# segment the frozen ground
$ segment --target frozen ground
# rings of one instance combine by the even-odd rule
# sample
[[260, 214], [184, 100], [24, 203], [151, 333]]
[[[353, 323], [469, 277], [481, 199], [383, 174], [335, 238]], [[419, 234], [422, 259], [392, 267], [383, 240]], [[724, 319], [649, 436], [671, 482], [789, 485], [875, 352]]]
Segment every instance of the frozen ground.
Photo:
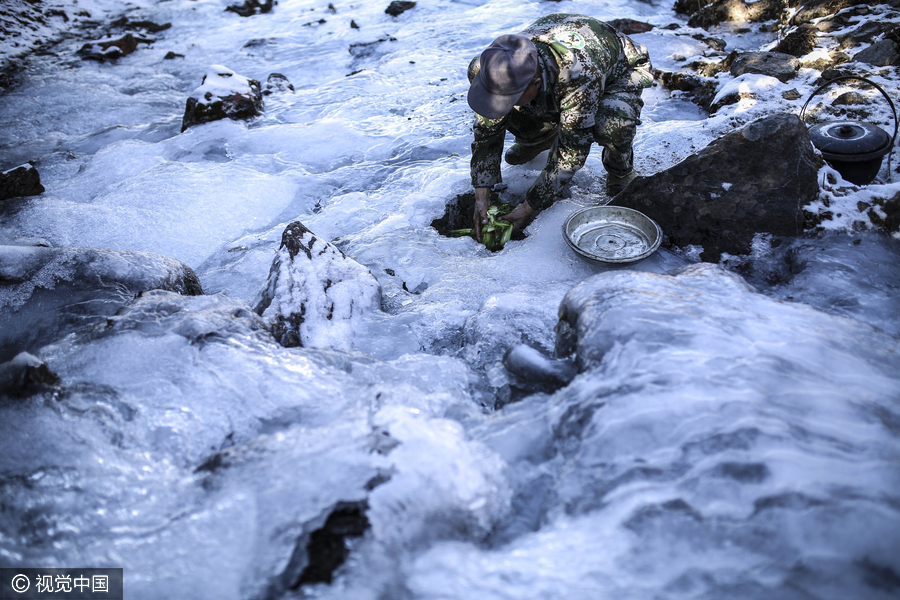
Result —
[[[870, 229], [856, 204], [900, 193], [900, 176], [883, 169], [877, 183], [856, 190], [823, 168], [824, 201], [835, 215], [823, 232], [774, 249], [761, 239], [752, 258], [726, 257], [725, 267], [695, 266], [695, 253], [662, 251], [631, 269], [609, 272], [573, 256], [559, 232], [571, 211], [604, 199], [599, 151], [577, 175], [572, 195], [541, 214], [521, 240], [492, 255], [470, 239], [444, 239], [428, 226], [457, 194], [468, 191], [470, 127], [465, 68], [496, 35], [518, 31], [543, 13], [563, 10], [608, 19], [630, 17], [660, 26], [635, 38], [648, 46], [655, 66], [670, 71], [711, 51], [665, 3], [436, 0], [392, 19], [381, 3], [281, 1], [271, 13], [242, 19], [217, 0], [118, 3], [93, 0], [90, 11], [174, 24], [153, 43], [114, 63], [82, 62], [75, 53], [84, 41], [67, 40], [27, 62], [26, 77], [0, 101], [0, 171], [35, 159], [47, 192], [11, 203], [0, 212], [0, 241], [41, 238], [52, 245], [150, 251], [180, 259], [196, 270], [207, 296], [145, 294], [101, 331], [79, 331], [37, 352], [64, 382], [61, 394], [0, 403], [0, 566], [122, 566], [128, 598], [792, 598], [893, 598], [900, 592], [900, 261], [900, 241]], [[383, 286], [383, 308], [356, 325], [348, 350], [281, 348], [253, 313], [286, 224], [297, 219], [371, 271]], [[819, 73], [807, 69], [788, 85], [750, 77], [739, 83], [757, 95], [711, 117], [660, 87], [649, 89], [636, 147], [638, 169], [649, 174], [668, 167], [727, 131], [774, 110], [798, 111]], [[499, 362], [516, 342], [552, 353], [560, 303], [572, 287], [595, 275], [585, 286], [604, 293], [590, 333], [606, 354], [588, 361], [574, 382], [551, 394], [520, 386]], [[268, 96], [265, 115], [249, 123], [215, 122], [179, 133], [184, 103], [211, 64], [263, 81], [272, 71], [287, 75], [297, 92]], [[370, 525], [332, 584], [284, 590], [295, 546], [303, 546], [337, 502], [367, 500]], [[519, 200], [542, 165], [503, 167], [508, 199]], [[775, 43], [774, 33], [715, 31], [732, 49], [757, 50]], [[871, 76], [897, 97], [898, 72], [878, 69]], [[870, 119], [889, 128], [890, 112], [878, 104]], [[801, 100], [784, 100], [781, 91], [799, 89]]]

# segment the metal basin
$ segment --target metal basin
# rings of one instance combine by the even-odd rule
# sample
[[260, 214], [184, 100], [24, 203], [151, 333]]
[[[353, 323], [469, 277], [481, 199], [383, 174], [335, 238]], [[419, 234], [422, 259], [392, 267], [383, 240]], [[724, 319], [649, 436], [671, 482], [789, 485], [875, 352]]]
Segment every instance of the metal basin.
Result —
[[589, 261], [607, 266], [620, 266], [635, 263], [653, 254], [658, 248], [662, 239], [661, 229], [653, 220], [640, 212], [629, 208], [610, 206], [594, 206], [577, 211], [569, 216], [563, 224], [563, 237], [575, 253]]

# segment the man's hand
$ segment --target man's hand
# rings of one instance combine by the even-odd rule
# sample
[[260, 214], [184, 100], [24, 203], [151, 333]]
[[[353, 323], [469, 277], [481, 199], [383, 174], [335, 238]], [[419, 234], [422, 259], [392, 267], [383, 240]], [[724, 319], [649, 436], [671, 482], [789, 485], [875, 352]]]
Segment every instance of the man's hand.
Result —
[[487, 224], [488, 220], [487, 215], [487, 210], [490, 204], [490, 199], [491, 189], [486, 187], [475, 188], [475, 200], [473, 216], [473, 224], [478, 242], [482, 242], [481, 228], [483, 224]]
[[530, 206], [527, 201], [525, 201], [516, 206], [514, 210], [507, 214], [497, 217], [500, 219], [506, 220], [512, 223], [515, 231], [522, 231], [530, 222], [534, 211]]

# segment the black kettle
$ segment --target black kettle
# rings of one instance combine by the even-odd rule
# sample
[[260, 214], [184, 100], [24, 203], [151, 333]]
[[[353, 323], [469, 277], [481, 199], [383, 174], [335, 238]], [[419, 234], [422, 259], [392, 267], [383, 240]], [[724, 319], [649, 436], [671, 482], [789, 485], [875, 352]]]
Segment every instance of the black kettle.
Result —
[[[886, 92], [877, 84], [865, 78], [851, 75], [845, 75], [832, 79], [813, 91], [802, 107], [800, 117], [803, 121], [806, 108], [814, 96], [833, 83], [850, 79], [860, 80], [871, 85], [880, 91], [890, 105], [894, 120], [894, 132], [893, 137], [875, 124], [844, 119], [814, 125], [808, 129], [811, 142], [822, 154], [827, 163], [841, 174], [844, 179], [858, 185], [866, 185], [872, 182], [879, 172], [884, 155], [891, 152], [898, 133], [898, 122], [894, 104]], [[890, 156], [888, 162], [890, 171]]]

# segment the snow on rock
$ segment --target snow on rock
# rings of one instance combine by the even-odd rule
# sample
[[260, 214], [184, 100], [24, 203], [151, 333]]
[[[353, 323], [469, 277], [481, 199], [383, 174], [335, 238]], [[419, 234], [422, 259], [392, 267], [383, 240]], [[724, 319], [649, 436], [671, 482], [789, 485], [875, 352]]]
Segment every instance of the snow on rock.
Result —
[[774, 77], [766, 75], [745, 73], [724, 84], [718, 91], [712, 101], [710, 112], [715, 113], [725, 105], [739, 104], [743, 101], [752, 104], [768, 101], [774, 98], [776, 93], [782, 85], [781, 81]]
[[37, 170], [30, 164], [25, 164], [1, 173], [0, 174], [0, 201], [15, 197], [38, 195], [46, 191], [40, 181], [40, 176]]
[[49, 368], [45, 363], [33, 355], [26, 352], [21, 352], [8, 362], [0, 364], [0, 396], [17, 397], [28, 397], [58, 383], [59, 379]]
[[154, 40], [152, 38], [136, 37], [127, 32], [124, 36], [117, 38], [112, 38], [94, 41], [87, 43], [79, 50], [78, 54], [87, 60], [94, 60], [101, 62], [108, 60], [113, 60], [130, 54], [136, 51], [139, 43], [151, 44]]
[[220, 65], [211, 65], [203, 79], [201, 86], [195, 89], [187, 100], [181, 132], [195, 125], [226, 118], [237, 119], [248, 119], [261, 114], [263, 107], [263, 99], [260, 82], [240, 75], [228, 68]]
[[78, 248], [53, 248], [26, 246], [0, 246], [0, 360], [9, 359], [23, 350], [35, 350], [81, 327], [95, 324], [114, 314], [136, 295], [154, 289], [163, 289], [189, 295], [202, 294], [200, 284], [191, 268], [175, 259], [150, 253]]
[[369, 270], [346, 256], [340, 249], [318, 237], [300, 222], [296, 221], [287, 226], [282, 237], [282, 242], [270, 271], [268, 283], [256, 310], [271, 324], [276, 339], [285, 347], [309, 347], [349, 349], [353, 347], [353, 332], [364, 314], [381, 309], [381, 286]]

